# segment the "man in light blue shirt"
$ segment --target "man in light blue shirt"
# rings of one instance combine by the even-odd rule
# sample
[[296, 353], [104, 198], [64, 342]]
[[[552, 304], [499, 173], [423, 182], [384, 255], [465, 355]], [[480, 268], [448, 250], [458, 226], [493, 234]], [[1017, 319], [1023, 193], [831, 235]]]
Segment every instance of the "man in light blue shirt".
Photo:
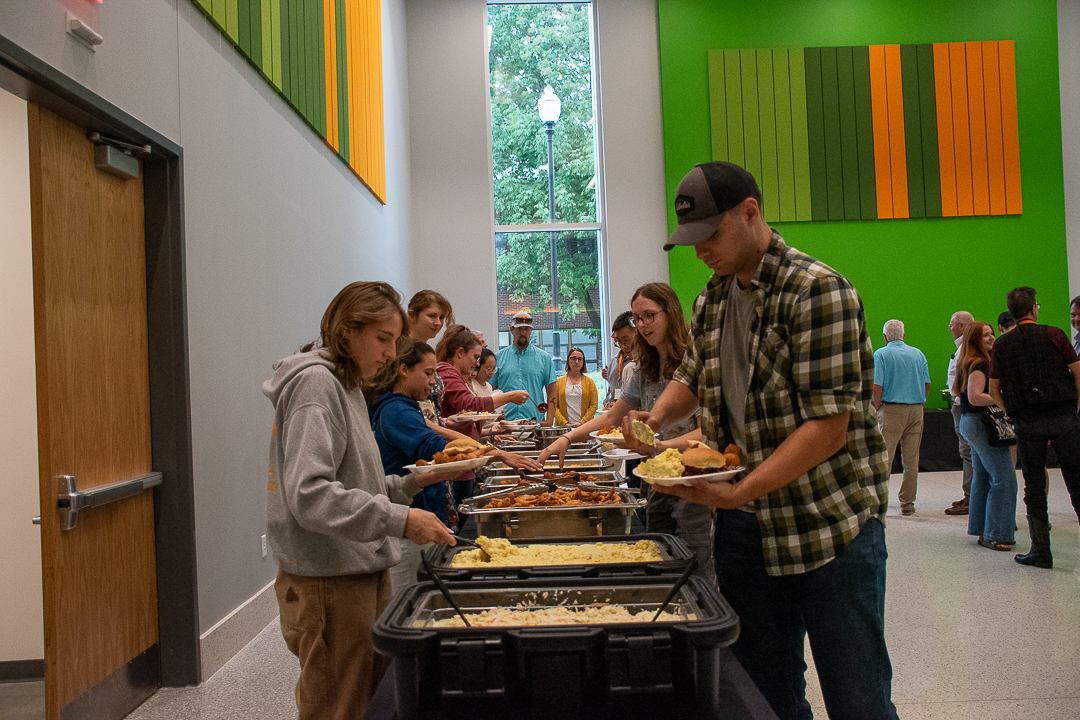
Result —
[[873, 402], [878, 414], [878, 423], [884, 437], [889, 456], [890, 473], [893, 465], [898, 442], [901, 448], [903, 465], [903, 480], [898, 494], [902, 515], [914, 515], [921, 439], [923, 431], [923, 410], [931, 386], [927, 360], [921, 351], [904, 343], [904, 323], [894, 318], [886, 323], [883, 329], [886, 345], [874, 352], [874, 373]]
[[[497, 369], [489, 383], [501, 391], [524, 390], [529, 393], [530, 402], [519, 405], [507, 404], [506, 409], [506, 419], [511, 420], [538, 418], [546, 426], [551, 426], [554, 419], [556, 401], [555, 397], [556, 377], [553, 360], [550, 354], [529, 342], [534, 323], [528, 312], [522, 312], [514, 316], [511, 325], [513, 345], [500, 349], [496, 354]], [[541, 402], [547, 402], [546, 416], [541, 418], [536, 405]]]

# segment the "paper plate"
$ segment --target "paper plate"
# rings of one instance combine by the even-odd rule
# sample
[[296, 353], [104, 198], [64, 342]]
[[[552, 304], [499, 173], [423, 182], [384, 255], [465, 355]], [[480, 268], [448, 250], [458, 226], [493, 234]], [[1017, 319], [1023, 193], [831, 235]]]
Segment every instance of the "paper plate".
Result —
[[601, 456], [613, 460], [632, 460], [645, 458], [646, 456], [632, 452], [631, 450], [623, 448], [617, 448], [612, 450], [603, 452]]
[[485, 413], [481, 414], [466, 415], [458, 414], [444, 419], [448, 422], [454, 423], [475, 422], [492, 421], [502, 417], [496, 413]]
[[639, 472], [639, 468], [634, 468], [633, 474], [644, 481], [652, 484], [664, 486], [685, 485], [690, 485], [690, 480], [696, 478], [713, 482], [721, 481], [729, 479], [746, 470], [746, 467], [740, 467], [712, 473], [691, 476], [659, 478], [644, 475]]
[[589, 434], [590, 437], [598, 440], [616, 445], [620, 445], [624, 443], [624, 439], [622, 436], [614, 437], [605, 436], [599, 434], [599, 431], [594, 431]]
[[437, 472], [446, 472], [465, 471], [481, 467], [485, 465], [492, 459], [491, 455], [486, 455], [481, 457], [465, 460], [420, 466], [412, 465], [408, 465], [404, 466], [405, 469], [416, 474], [421, 475]]

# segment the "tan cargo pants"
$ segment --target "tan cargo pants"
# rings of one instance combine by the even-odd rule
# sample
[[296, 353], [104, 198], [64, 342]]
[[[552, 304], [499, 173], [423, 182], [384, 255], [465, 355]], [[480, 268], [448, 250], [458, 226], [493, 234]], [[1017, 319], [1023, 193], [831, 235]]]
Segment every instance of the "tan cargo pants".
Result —
[[279, 570], [275, 586], [281, 617], [282, 633], [289, 650], [300, 659], [301, 673], [295, 691], [299, 720], [355, 720], [364, 717], [369, 703], [389, 664], [389, 659], [376, 653], [372, 639], [372, 627], [391, 598], [389, 572], [385, 570], [370, 574], [322, 577], [298, 576]]

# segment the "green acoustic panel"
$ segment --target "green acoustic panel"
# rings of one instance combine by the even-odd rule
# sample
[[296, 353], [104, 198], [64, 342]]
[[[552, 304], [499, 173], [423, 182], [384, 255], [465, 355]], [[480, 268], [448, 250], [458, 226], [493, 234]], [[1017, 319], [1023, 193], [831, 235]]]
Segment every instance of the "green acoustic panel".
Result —
[[757, 73], [756, 52], [751, 49], [740, 51], [743, 106], [743, 140], [745, 167], [756, 178], [761, 177], [760, 120], [758, 105], [757, 86]]
[[319, 80], [316, 87], [319, 92], [319, 122], [318, 129], [324, 138], [328, 133], [327, 108], [327, 84], [328, 80], [325, 61], [328, 42], [325, 25], [320, 19], [318, 26], [319, 43], [318, 60], [318, 66]]
[[922, 140], [920, 92], [916, 45], [901, 45], [901, 67], [903, 91], [904, 117], [908, 191], [909, 218], [917, 218], [926, 217]]
[[238, 44], [244, 56], [251, 57], [251, 52], [250, 18], [249, 5], [249, 0], [237, 0], [238, 29]]
[[791, 81], [789, 62], [789, 54], [787, 48], [774, 48], [772, 52], [773, 84], [773, 103], [775, 119], [778, 197], [770, 199], [766, 206], [772, 205], [778, 209], [779, 221], [792, 221], [796, 220], [795, 169], [792, 132]]
[[281, 92], [287, 100], [292, 101], [294, 76], [292, 55], [293, 37], [295, 25], [291, 20], [291, 0], [280, 0], [280, 22], [281, 30], [280, 34], [281, 46]]
[[807, 101], [805, 59], [806, 55], [803, 47], [792, 47], [788, 52], [791, 99], [793, 160], [795, 180], [796, 221], [812, 221], [810, 160], [807, 112]]
[[778, 199], [780, 193], [779, 188], [777, 153], [776, 117], [774, 94], [773, 58], [771, 49], [757, 49], [757, 55], [759, 116], [760, 120], [761, 188], [764, 197], [770, 198], [769, 202], [765, 204], [764, 215], [767, 222], [778, 222], [780, 218]]
[[828, 220], [844, 220], [844, 186], [841, 136], [837, 60], [837, 49], [833, 47], [823, 47], [821, 53], [822, 107], [823, 111], [826, 163], [826, 176], [828, 188]]
[[821, 48], [805, 48], [804, 54], [805, 64], [808, 150], [811, 196], [811, 212], [813, 221], [818, 222], [829, 220], [828, 184], [827, 180], [824, 117], [822, 101]]
[[227, 0], [213, 0], [213, 19], [222, 32], [228, 35], [228, 13]]
[[877, 219], [875, 163], [873, 141], [873, 125], [869, 57], [869, 46], [854, 46], [852, 50], [855, 105], [858, 152], [860, 215], [860, 219], [871, 220]]
[[238, 0], [226, 0], [226, 13], [228, 30], [227, 35], [232, 39], [235, 44], [239, 45], [239, 17]]
[[841, 138], [841, 161], [843, 173], [843, 194], [844, 216], [846, 220], [860, 220], [860, 188], [857, 125], [852, 47], [837, 47], [836, 51], [837, 55], [837, 81]]
[[250, 44], [250, 52], [248, 57], [258, 68], [264, 72], [263, 67], [262, 26], [262, 10], [263, 0], [248, 0]]
[[213, 13], [213, 4], [212, 0], [192, 0], [193, 4], [205, 14], [209, 17], [212, 17]]
[[936, 99], [933, 48], [932, 44], [922, 44], [917, 46], [917, 58], [919, 83], [920, 115], [924, 196], [925, 196], [925, 217], [942, 217], [941, 183], [937, 129]]
[[337, 24], [337, 45], [338, 111], [338, 132], [339, 154], [347, 163], [350, 158], [349, 128], [350, 118], [348, 109], [350, 97], [347, 84], [347, 60], [345, 24], [345, 0], [334, 0], [336, 4], [336, 17], [340, 19]]
[[727, 132], [729, 161], [744, 167], [746, 163], [744, 147], [742, 87], [741, 76], [741, 59], [739, 50], [725, 50], [725, 79], [726, 101], [728, 109], [728, 125]]
[[711, 50], [708, 54], [709, 79], [710, 87], [709, 97], [710, 101], [710, 122], [712, 149], [712, 160], [717, 161], [728, 161], [727, 108], [725, 83], [724, 52], [719, 50]]
[[270, 4], [271, 28], [271, 75], [272, 81], [278, 90], [282, 92], [283, 60], [281, 18], [281, 0], [271, 0]]

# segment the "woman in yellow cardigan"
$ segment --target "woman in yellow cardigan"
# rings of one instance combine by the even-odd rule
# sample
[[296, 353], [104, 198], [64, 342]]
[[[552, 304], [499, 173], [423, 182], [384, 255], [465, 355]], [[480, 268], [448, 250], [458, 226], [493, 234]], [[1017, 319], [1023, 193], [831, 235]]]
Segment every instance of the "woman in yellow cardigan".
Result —
[[557, 398], [555, 424], [576, 426], [593, 418], [597, 410], [598, 396], [596, 387], [592, 379], [585, 375], [585, 357], [581, 348], [572, 348], [568, 354], [566, 375], [557, 378]]

